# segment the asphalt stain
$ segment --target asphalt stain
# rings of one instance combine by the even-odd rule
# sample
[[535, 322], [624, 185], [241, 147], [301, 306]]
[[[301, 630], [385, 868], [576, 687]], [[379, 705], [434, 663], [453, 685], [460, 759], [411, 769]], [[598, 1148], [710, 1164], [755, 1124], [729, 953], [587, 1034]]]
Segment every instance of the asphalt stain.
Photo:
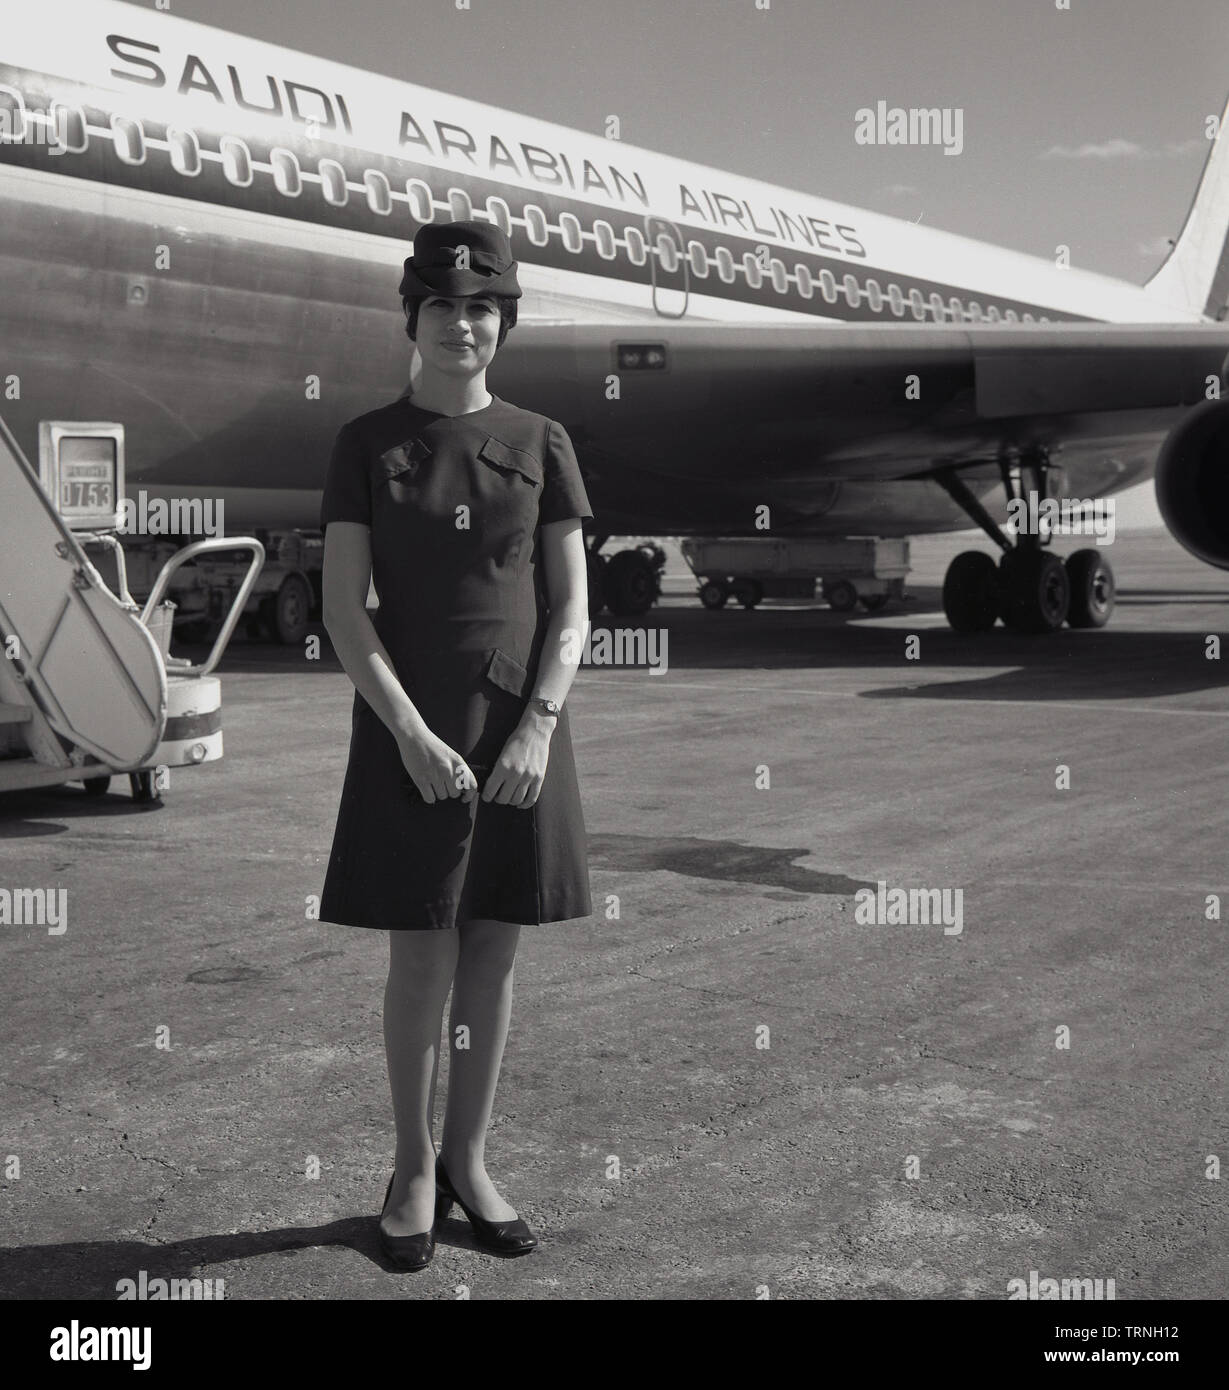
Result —
[[809, 848], [754, 847], [733, 842], [684, 837], [601, 834], [588, 836], [590, 868], [630, 872], [669, 871], [694, 878], [770, 886], [807, 895], [851, 896], [861, 888], [875, 889], [875, 884], [854, 879], [842, 873], [824, 872], [802, 867], [792, 862], [813, 852]]
[[208, 984], [221, 984], [261, 978], [265, 972], [256, 968], [244, 966], [220, 966], [190, 972], [186, 977], [186, 982]]

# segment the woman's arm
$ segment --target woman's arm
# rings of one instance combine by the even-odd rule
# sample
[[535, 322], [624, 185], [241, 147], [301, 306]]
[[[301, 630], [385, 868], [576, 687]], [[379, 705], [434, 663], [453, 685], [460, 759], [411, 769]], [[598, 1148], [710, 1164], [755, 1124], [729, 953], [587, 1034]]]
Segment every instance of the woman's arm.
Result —
[[[573, 683], [587, 641], [589, 625], [587, 565], [580, 517], [541, 525], [540, 542], [549, 617], [533, 691], [562, 705]], [[484, 788], [483, 799], [527, 808], [537, 802], [548, 762], [550, 738], [559, 719], [528, 702], [518, 725], [506, 745]]]
[[[322, 583], [322, 620], [343, 667], [358, 691], [396, 739], [406, 769], [426, 802], [457, 796], [471, 801], [475, 790], [475, 778], [460, 756], [432, 733], [399, 681], [392, 663], [365, 609], [371, 574], [370, 528], [362, 523], [332, 520], [326, 528]], [[464, 770], [460, 780], [456, 774], [458, 766]]]

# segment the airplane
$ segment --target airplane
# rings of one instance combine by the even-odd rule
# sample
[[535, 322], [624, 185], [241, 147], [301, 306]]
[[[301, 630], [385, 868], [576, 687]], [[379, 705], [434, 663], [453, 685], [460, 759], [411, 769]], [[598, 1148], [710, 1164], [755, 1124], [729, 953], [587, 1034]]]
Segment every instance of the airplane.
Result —
[[[596, 517], [587, 535], [591, 567], [611, 535], [746, 536], [802, 537], [907, 536], [982, 527], [1003, 555], [958, 554], [944, 580], [944, 612], [957, 631], [1102, 626], [1113, 606], [1113, 573], [1102, 551], [1090, 547], [1062, 563], [1034, 532], [1003, 527], [1013, 500], [1106, 497], [1154, 474], [1160, 512], [1177, 541], [1207, 563], [1229, 569], [1229, 404], [1219, 398], [1229, 379], [1229, 138], [1220, 119], [1186, 223], [1163, 265], [1141, 286], [863, 210], [113, 0], [49, 0], [8, 23], [0, 47], [0, 410], [29, 454], [41, 418], [122, 419], [128, 431], [127, 480], [153, 497], [223, 499], [229, 526], [315, 527], [330, 442], [342, 422], [412, 389], [416, 371], [394, 285], [416, 229], [431, 221], [488, 218], [508, 233], [521, 268], [520, 320], [487, 378], [497, 394], [560, 421], [573, 439]], [[622, 551], [606, 568], [622, 611], [645, 611], [655, 594], [641, 551]]]

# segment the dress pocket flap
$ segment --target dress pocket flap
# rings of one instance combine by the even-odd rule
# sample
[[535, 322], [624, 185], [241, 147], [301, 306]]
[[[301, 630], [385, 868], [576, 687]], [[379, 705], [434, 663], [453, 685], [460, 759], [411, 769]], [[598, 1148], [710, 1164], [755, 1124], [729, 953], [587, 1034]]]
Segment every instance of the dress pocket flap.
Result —
[[492, 436], [488, 437], [479, 450], [479, 456], [496, 467], [514, 470], [535, 484], [542, 484], [542, 469], [540, 461], [532, 454], [508, 445]]
[[381, 455], [378, 462], [381, 477], [386, 480], [408, 472], [412, 478], [421, 460], [430, 454], [430, 449], [418, 437], [392, 447]]
[[500, 649], [494, 648], [487, 666], [486, 675], [496, 686], [522, 698], [527, 697], [530, 681], [530, 673], [526, 668]]

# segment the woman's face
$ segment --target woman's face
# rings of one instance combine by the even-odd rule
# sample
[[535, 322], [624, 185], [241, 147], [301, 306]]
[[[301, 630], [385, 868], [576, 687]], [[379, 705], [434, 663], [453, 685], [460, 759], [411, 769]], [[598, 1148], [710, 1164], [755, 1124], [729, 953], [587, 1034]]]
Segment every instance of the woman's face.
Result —
[[484, 369], [492, 359], [496, 350], [501, 320], [497, 301], [494, 296], [483, 294], [449, 297], [434, 294], [422, 303], [419, 310], [415, 342], [424, 363], [451, 376], [472, 377]]

